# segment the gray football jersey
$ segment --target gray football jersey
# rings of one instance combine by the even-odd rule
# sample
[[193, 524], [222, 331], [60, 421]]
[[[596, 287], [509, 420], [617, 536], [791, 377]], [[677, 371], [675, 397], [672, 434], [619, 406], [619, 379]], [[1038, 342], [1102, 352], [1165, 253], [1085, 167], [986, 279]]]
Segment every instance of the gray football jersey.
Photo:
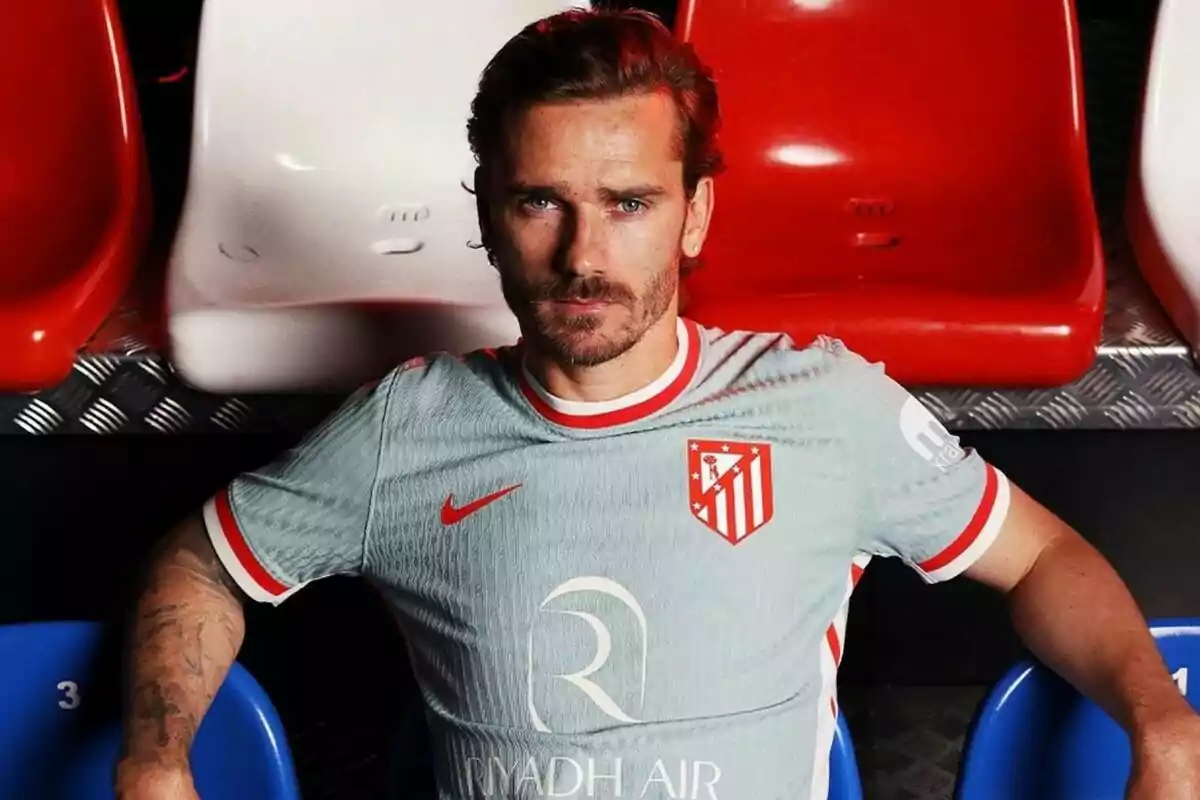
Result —
[[428, 710], [441, 798], [686, 798], [772, 800], [826, 797], [847, 606], [857, 578], [871, 556], [899, 557], [929, 582], [951, 579], [969, 566], [994, 540], [1008, 508], [1009, 488], [1003, 475], [948, 433], [920, 403], [876, 366], [827, 337], [801, 348], [782, 335], [723, 331], [680, 320], [678, 357], [660, 380], [629, 396], [601, 403], [566, 401], [547, 393], [522, 366], [521, 345], [457, 357], [443, 354], [406, 363], [359, 392], [299, 446], [260, 470], [241, 475], [204, 507], [207, 526], [221, 560], [251, 598], [277, 604], [310, 582], [334, 574], [361, 575], [381, 587], [399, 618]]

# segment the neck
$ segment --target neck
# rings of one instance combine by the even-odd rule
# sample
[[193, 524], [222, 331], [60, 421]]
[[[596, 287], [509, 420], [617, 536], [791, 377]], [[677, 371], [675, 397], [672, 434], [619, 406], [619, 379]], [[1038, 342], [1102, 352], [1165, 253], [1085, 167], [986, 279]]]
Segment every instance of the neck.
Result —
[[670, 367], [678, 352], [677, 315], [668, 312], [627, 352], [607, 362], [594, 366], [563, 365], [532, 350], [526, 352], [526, 368], [548, 393], [565, 400], [587, 402], [600, 402], [615, 399], [639, 390], [655, 381]]

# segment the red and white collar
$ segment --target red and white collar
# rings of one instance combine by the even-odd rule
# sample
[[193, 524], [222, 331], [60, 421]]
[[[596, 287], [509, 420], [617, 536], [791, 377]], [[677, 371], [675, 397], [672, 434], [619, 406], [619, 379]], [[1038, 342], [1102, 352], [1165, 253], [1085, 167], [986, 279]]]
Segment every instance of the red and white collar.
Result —
[[678, 349], [674, 360], [665, 372], [647, 386], [618, 398], [597, 402], [568, 400], [554, 396], [544, 388], [528, 370], [522, 360], [517, 377], [518, 386], [526, 398], [537, 412], [549, 421], [562, 426], [585, 429], [595, 429], [631, 423], [652, 415], [663, 409], [682, 394], [696, 374], [700, 362], [701, 342], [698, 326], [689, 320], [677, 318]]

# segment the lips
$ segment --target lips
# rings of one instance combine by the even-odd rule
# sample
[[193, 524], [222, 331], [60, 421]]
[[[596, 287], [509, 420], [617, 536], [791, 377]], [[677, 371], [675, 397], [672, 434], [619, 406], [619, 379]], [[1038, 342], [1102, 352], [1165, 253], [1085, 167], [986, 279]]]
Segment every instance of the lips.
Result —
[[556, 299], [549, 301], [554, 305], [573, 310], [594, 310], [606, 307], [612, 305], [612, 301], [597, 299]]

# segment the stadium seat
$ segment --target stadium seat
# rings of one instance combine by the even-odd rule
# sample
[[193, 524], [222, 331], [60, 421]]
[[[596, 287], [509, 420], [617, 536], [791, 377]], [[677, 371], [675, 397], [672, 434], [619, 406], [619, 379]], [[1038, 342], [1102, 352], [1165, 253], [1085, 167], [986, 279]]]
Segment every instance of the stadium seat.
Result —
[[[120, 743], [120, 632], [95, 623], [68, 621], [0, 626], [0, 754], [0, 796], [8, 800], [113, 800], [113, 769]], [[300, 796], [281, 722], [263, 690], [240, 665], [235, 664], [203, 721], [193, 745], [191, 761], [200, 797], [227, 800], [297, 800]]]
[[135, 86], [115, 0], [40, 0], [6, 4], [0, 35], [0, 391], [31, 391], [54, 385], [69, 375], [76, 355], [114, 308], [131, 281], [149, 230], [149, 182]]
[[713, 67], [723, 103], [721, 134], [728, 170], [716, 180], [716, 210], [700, 268], [685, 281], [685, 314], [718, 327], [785, 331], [803, 343], [821, 333], [836, 336], [907, 384], [1032, 386], [1068, 383], [1085, 372], [1095, 359], [1105, 304], [1105, 270], [1088, 169], [1080, 53], [1072, 2], [1033, 0], [976, 3], [952, 0], [900, 3], [890, 0], [682, 0], [676, 30]]
[[434, 3], [357, 0], [335, 3], [296, 3], [291, 0], [205, 0], [196, 71], [195, 125], [188, 191], [169, 264], [168, 317], [173, 360], [186, 382], [209, 391], [292, 391], [350, 388], [406, 357], [437, 350], [457, 352], [512, 343], [520, 336], [517, 322], [504, 303], [497, 275], [482, 252], [472, 187], [475, 164], [467, 145], [465, 125], [480, 73], [494, 52], [526, 23], [581, 3], [564, 0], [444, 0]]
[[[1030, 659], [1018, 663], [995, 685], [982, 704], [966, 740], [956, 793], [956, 800], [1122, 800], [1131, 765], [1130, 745], [1124, 731], [1101, 709], [1044, 666]], [[1157, 620], [1150, 626], [1165, 661], [1184, 695], [1197, 706], [1188, 686], [1191, 666], [1200, 667], [1200, 620], [1179, 620]]]
[[1200, 56], [1193, 46], [1200, 34], [1200, 4], [1186, 0], [1161, 0], [1152, 44], [1138, 139], [1127, 197], [1126, 220], [1131, 242], [1141, 271], [1178, 330], [1196, 351], [1200, 348], [1200, 239], [1196, 235], [1196, 210], [1200, 204], [1200, 83], [1195, 78], [1200, 72]]
[[829, 800], [863, 800], [863, 792], [852, 738], [844, 715], [839, 713], [830, 758], [830, 782], [828, 796]]

